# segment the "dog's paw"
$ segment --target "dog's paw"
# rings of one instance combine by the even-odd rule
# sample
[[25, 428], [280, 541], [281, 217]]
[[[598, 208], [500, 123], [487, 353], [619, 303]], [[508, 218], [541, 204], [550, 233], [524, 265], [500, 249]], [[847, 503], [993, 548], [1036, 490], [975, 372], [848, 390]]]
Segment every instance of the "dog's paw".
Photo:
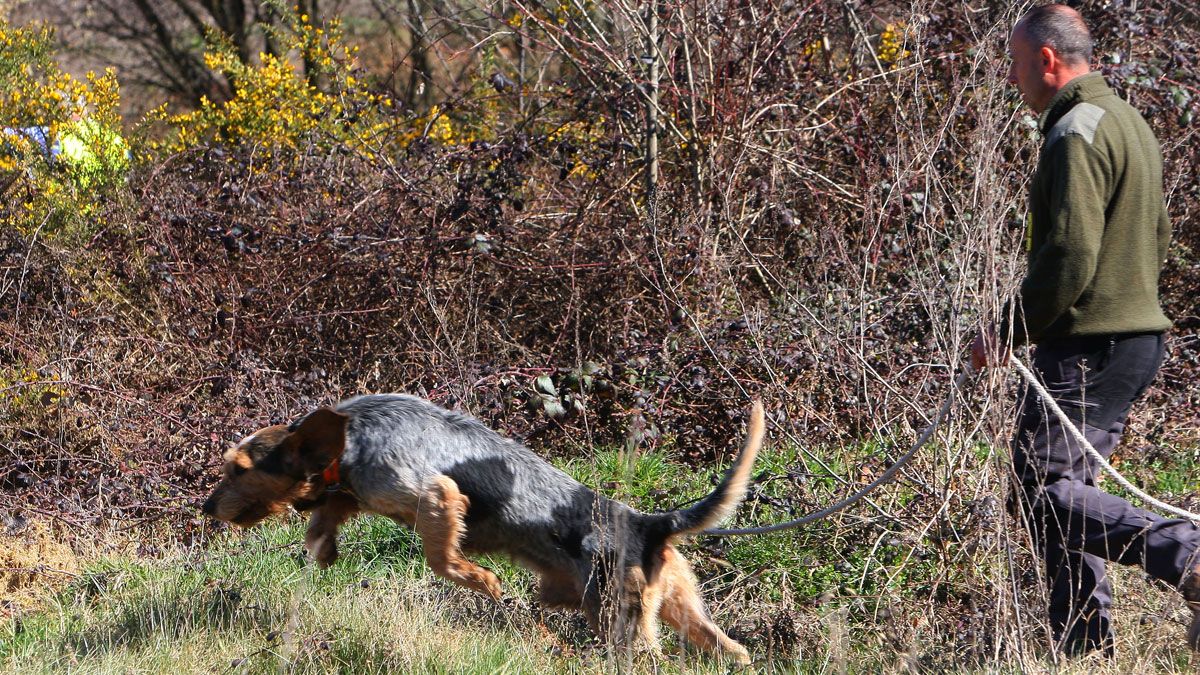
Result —
[[486, 592], [495, 602], [502, 602], [503, 594], [499, 580], [494, 573], [486, 572], [481, 580]]
[[338, 559], [339, 555], [336, 546], [331, 546], [320, 552], [315, 558], [320, 568], [324, 569], [330, 567]]
[[728, 655], [731, 660], [735, 662], [738, 666], [747, 667], [752, 664], [752, 660], [747, 649], [743, 646], [735, 643], [735, 648], [731, 649]]
[[306, 543], [306, 547], [311, 558], [316, 561], [319, 567], [323, 569], [329, 567], [338, 559], [339, 554], [335, 537], [323, 536], [314, 539]]

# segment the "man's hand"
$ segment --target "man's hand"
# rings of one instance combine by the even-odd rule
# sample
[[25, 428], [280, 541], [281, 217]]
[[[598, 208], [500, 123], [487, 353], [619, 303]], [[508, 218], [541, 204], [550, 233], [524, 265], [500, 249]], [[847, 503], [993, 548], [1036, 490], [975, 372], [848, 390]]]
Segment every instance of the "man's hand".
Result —
[[992, 366], [1003, 365], [1008, 362], [1011, 350], [1007, 345], [1000, 346], [994, 326], [981, 331], [972, 342], [971, 349], [971, 365], [977, 371], [983, 368]]

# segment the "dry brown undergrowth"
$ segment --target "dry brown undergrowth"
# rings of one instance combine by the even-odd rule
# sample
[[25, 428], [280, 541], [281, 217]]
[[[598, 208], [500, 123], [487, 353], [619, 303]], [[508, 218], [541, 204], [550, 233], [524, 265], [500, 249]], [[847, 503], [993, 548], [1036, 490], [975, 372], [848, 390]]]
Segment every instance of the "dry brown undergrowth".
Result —
[[46, 598], [78, 576], [84, 560], [55, 526], [39, 520], [13, 534], [0, 534], [0, 597], [0, 617], [6, 618], [19, 609], [32, 609], [38, 607]]

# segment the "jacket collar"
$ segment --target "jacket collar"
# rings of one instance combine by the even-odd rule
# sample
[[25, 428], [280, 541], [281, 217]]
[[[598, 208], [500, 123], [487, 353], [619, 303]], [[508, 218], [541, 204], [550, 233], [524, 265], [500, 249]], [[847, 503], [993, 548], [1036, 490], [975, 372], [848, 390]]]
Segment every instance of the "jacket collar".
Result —
[[1045, 137], [1057, 121], [1078, 103], [1094, 99], [1112, 93], [1105, 81], [1102, 73], [1098, 71], [1093, 71], [1073, 79], [1057, 92], [1043, 112], [1039, 121], [1039, 128]]

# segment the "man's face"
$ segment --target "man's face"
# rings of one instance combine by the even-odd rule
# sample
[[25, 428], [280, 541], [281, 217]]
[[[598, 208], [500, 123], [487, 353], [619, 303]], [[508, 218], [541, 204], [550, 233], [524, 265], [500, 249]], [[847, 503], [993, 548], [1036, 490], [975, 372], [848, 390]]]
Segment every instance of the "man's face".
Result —
[[1017, 87], [1026, 103], [1037, 113], [1041, 113], [1048, 105], [1053, 96], [1054, 91], [1047, 81], [1047, 74], [1051, 64], [1047, 54], [1049, 50], [1039, 45], [1033, 45], [1019, 25], [1011, 35], [1009, 50], [1011, 61], [1007, 82]]

